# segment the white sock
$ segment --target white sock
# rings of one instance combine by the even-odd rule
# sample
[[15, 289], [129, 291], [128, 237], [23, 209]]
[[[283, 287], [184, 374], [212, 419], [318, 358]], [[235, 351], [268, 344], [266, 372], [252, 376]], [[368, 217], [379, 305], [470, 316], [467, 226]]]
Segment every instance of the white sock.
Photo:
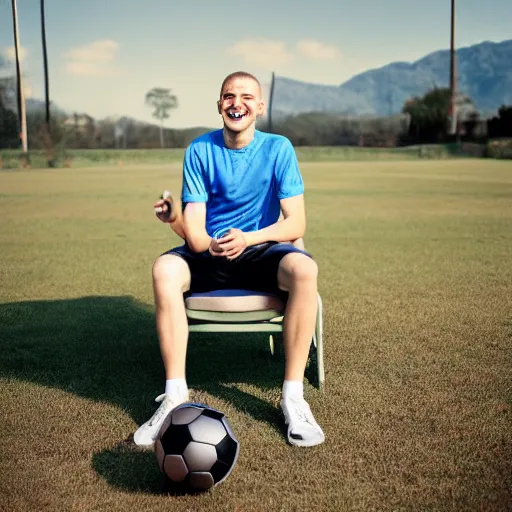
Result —
[[282, 395], [283, 399], [294, 397], [301, 398], [303, 397], [303, 381], [299, 381], [285, 380], [283, 384]]
[[170, 379], [166, 380], [165, 389], [165, 394], [169, 394], [176, 395], [180, 397], [186, 397], [188, 392], [188, 387], [186, 381], [186, 379], [182, 378], [176, 379]]

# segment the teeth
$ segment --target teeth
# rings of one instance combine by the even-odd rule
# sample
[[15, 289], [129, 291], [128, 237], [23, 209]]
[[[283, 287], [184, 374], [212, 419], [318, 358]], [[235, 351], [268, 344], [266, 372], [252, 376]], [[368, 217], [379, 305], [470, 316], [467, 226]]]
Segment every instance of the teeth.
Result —
[[245, 116], [245, 113], [239, 112], [229, 112], [230, 117], [238, 118], [243, 117], [244, 114]]

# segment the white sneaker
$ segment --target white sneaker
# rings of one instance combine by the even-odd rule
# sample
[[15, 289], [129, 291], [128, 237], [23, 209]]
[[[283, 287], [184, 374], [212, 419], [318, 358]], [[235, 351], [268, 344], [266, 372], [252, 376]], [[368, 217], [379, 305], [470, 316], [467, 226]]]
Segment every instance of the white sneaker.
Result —
[[151, 447], [153, 446], [158, 433], [166, 417], [174, 408], [188, 400], [188, 392], [187, 395], [180, 398], [174, 395], [161, 394], [154, 400], [157, 402], [162, 402], [152, 417], [137, 430], [134, 435], [134, 443], [139, 446], [147, 447]]
[[286, 399], [282, 399], [280, 403], [285, 419], [287, 427], [287, 438], [289, 443], [293, 445], [305, 447], [314, 446], [322, 443], [326, 440], [324, 434], [321, 428], [315, 420], [313, 416], [309, 404], [301, 397], [291, 397]]

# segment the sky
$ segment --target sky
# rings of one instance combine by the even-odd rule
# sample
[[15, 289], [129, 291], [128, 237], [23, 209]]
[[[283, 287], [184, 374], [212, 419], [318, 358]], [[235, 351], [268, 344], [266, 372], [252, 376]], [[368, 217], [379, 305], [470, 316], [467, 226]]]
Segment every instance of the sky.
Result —
[[[178, 105], [164, 125], [173, 128], [204, 126], [215, 128], [222, 126], [216, 108], [220, 85], [225, 76], [234, 71], [243, 70], [255, 74], [263, 84], [268, 84], [272, 73], [301, 81], [337, 85], [364, 71], [384, 66], [393, 61], [412, 62], [434, 51], [450, 48], [450, 0], [302, 0], [239, 0], [235, 2], [224, 0], [46, 0], [45, 6], [51, 101], [67, 112], [84, 112], [98, 119], [125, 115], [144, 121], [156, 122], [144, 100], [146, 93], [153, 87], [169, 88], [178, 97]], [[512, 38], [512, 0], [458, 0], [456, 17], [456, 46], [460, 48], [485, 41], [498, 42]], [[44, 99], [44, 89], [39, 0], [17, 0], [18, 20], [24, 87], [28, 97]], [[0, 54], [13, 70], [13, 30], [11, 0], [0, 0]]]

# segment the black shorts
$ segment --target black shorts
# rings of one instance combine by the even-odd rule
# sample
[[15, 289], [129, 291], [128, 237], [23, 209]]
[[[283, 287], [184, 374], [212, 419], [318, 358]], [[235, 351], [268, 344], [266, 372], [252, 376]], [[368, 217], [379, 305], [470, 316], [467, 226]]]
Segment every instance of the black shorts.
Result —
[[278, 267], [282, 258], [289, 253], [301, 253], [311, 258], [310, 254], [287, 243], [268, 242], [246, 248], [242, 254], [232, 262], [223, 257], [212, 256], [209, 251], [194, 253], [186, 244], [172, 249], [164, 254], [174, 254], [184, 259], [190, 268], [191, 276], [191, 285], [188, 293], [200, 293], [222, 289], [242, 289], [280, 294], [277, 282]]

